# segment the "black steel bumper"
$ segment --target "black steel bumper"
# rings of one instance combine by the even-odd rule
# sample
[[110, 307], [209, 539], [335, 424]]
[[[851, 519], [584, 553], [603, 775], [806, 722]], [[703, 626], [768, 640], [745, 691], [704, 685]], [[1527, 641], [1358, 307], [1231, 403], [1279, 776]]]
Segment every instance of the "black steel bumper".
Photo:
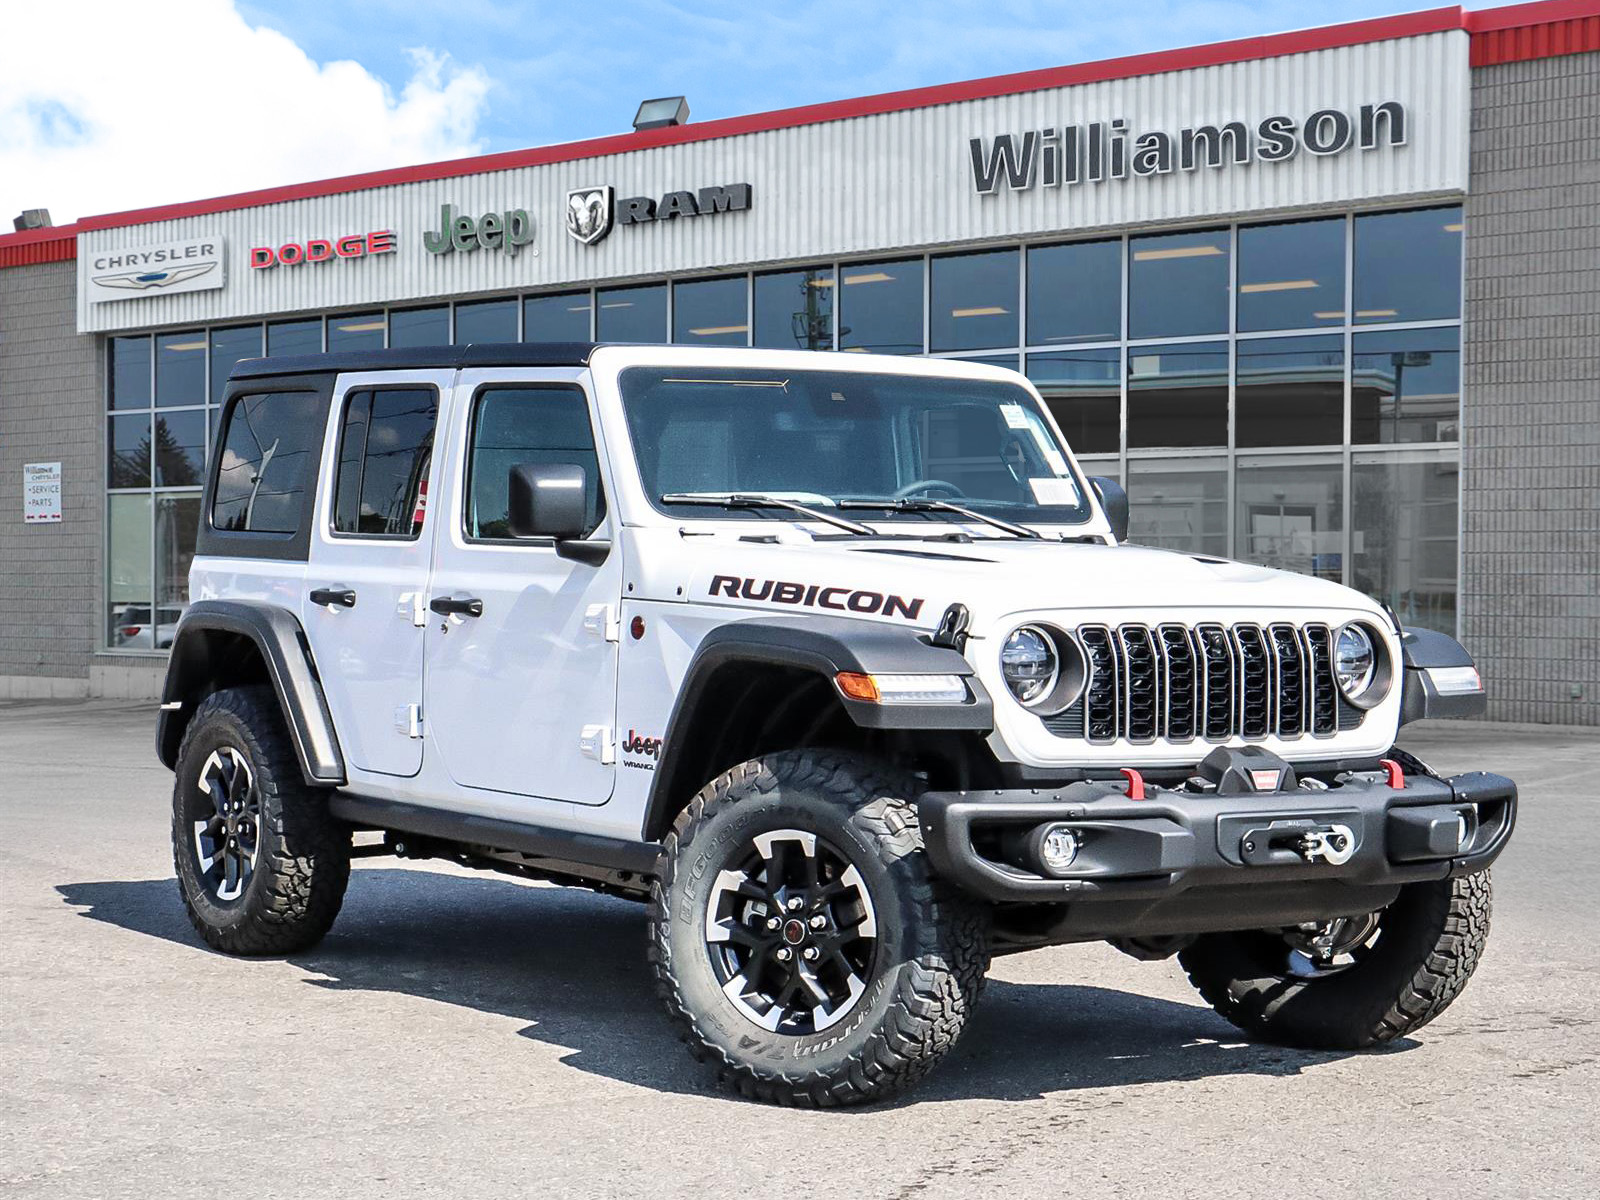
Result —
[[[1106, 932], [1154, 925], [1170, 929], [1247, 924], [1254, 908], [1262, 918], [1339, 906], [1342, 894], [1353, 912], [1402, 884], [1473, 872], [1491, 864], [1508, 842], [1515, 820], [1517, 786], [1504, 776], [1473, 772], [1446, 779], [1417, 774], [1393, 789], [1382, 772], [1347, 775], [1331, 787], [1231, 794], [1185, 788], [1149, 788], [1145, 800], [1131, 799], [1123, 782], [1090, 781], [1051, 788], [925, 793], [917, 801], [926, 850], [937, 873], [970, 892], [995, 902], [1071, 902], [1076, 909], [1106, 906]], [[1078, 853], [1069, 866], [1051, 876], [1015, 848], [1027, 833], [1049, 823], [1066, 824], [1078, 842]]]

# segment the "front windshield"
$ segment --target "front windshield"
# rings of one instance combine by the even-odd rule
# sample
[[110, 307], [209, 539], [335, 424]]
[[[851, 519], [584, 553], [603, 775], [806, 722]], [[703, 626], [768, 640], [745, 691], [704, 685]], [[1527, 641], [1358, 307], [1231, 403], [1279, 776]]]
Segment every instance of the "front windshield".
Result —
[[[998, 381], [841, 371], [634, 367], [621, 373], [622, 399], [643, 485], [653, 505], [677, 517], [707, 517], [704, 507], [662, 501], [662, 496], [766, 495], [818, 506], [883, 501], [881, 514], [866, 507], [856, 518], [877, 521], [895, 515], [892, 505], [902, 501], [945, 501], [1019, 523], [1084, 523], [1092, 513], [1063, 449], [1028, 390]], [[781, 513], [744, 509], [725, 515], [770, 518]]]

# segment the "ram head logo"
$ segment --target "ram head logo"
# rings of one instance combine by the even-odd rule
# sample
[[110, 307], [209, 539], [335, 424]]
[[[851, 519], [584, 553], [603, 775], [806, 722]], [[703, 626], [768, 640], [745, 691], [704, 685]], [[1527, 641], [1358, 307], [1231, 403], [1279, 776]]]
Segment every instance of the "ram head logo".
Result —
[[608, 186], [575, 189], [568, 192], [565, 219], [567, 231], [578, 243], [592, 245], [600, 241], [610, 232], [613, 222], [613, 187]]

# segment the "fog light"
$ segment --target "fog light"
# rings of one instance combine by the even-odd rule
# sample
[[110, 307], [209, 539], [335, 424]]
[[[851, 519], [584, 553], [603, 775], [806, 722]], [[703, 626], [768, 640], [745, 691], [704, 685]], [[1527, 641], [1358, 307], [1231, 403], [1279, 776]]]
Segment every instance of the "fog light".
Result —
[[1080, 841], [1075, 831], [1067, 825], [1056, 823], [1042, 826], [1035, 830], [1031, 836], [1033, 856], [1039, 867], [1047, 874], [1059, 876], [1070, 870], [1079, 851]]

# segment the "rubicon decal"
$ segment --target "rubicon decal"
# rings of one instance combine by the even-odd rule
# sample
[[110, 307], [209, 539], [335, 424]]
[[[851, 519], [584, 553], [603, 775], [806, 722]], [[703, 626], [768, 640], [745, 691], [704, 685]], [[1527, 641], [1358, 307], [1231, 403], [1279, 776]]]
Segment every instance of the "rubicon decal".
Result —
[[709, 595], [777, 604], [833, 610], [865, 615], [881, 615], [916, 620], [924, 604], [924, 598], [907, 598], [897, 595], [849, 587], [716, 575], [711, 580]]
[[249, 264], [253, 270], [331, 261], [335, 259], [351, 259], [396, 252], [399, 239], [392, 229], [362, 234], [347, 235], [334, 239], [311, 238], [303, 242], [288, 242], [281, 245], [252, 247], [249, 252]]

